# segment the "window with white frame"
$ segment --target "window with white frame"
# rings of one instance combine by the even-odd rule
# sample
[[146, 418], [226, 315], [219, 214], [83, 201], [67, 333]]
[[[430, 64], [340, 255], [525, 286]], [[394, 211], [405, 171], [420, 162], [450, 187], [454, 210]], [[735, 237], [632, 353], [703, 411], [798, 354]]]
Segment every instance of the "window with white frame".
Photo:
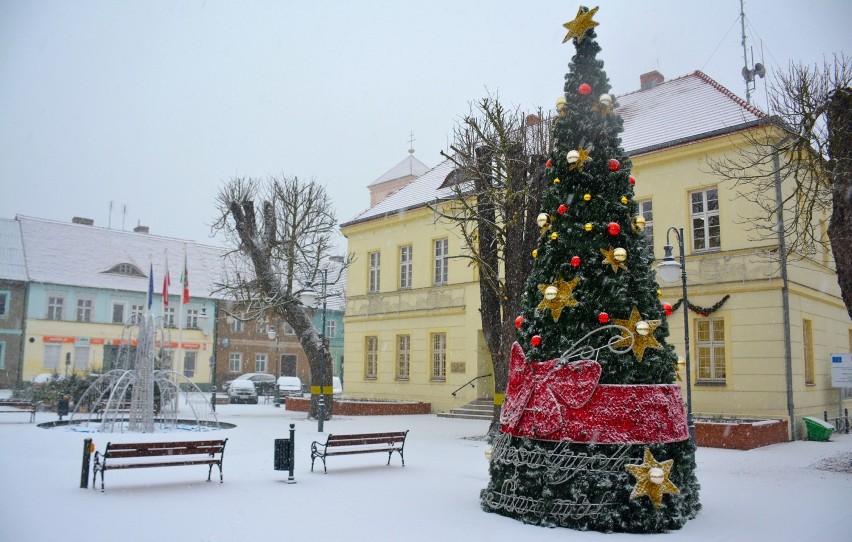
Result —
[[337, 334], [337, 320], [327, 320], [326, 325], [325, 335], [327, 339], [332, 339], [336, 338]]
[[713, 188], [690, 193], [692, 233], [692, 245], [695, 252], [711, 251], [720, 249], [720, 221], [717, 189]]
[[87, 370], [89, 366], [90, 347], [88, 343], [83, 344], [75, 344], [74, 349], [74, 370], [83, 371]]
[[51, 372], [58, 370], [60, 365], [61, 351], [61, 344], [51, 344], [49, 343], [44, 345], [44, 353], [43, 368]]
[[368, 253], [368, 263], [369, 267], [368, 272], [369, 281], [368, 286], [368, 291], [371, 293], [376, 293], [380, 291], [380, 252], [376, 251]]
[[365, 336], [365, 362], [364, 375], [366, 379], [377, 379], [378, 336]]
[[176, 328], [175, 322], [176, 320], [175, 313], [176, 315], [175, 308], [171, 307], [168, 307], [164, 309], [163, 324], [164, 326], [170, 328]]
[[77, 299], [77, 306], [76, 321], [81, 322], [92, 322], [93, 303], [93, 299]]
[[114, 302], [112, 306], [112, 323], [117, 324], [124, 324], [126, 321], [126, 304], [122, 302]]
[[193, 351], [186, 351], [184, 355], [184, 362], [183, 373], [185, 377], [191, 378], [194, 376], [196, 368], [197, 352]]
[[400, 247], [399, 257], [400, 263], [400, 278], [399, 289], [408, 289], [412, 288], [413, 259], [412, 256], [413, 254], [411, 245], [408, 245]]
[[697, 382], [714, 383], [726, 383], [726, 365], [724, 323], [724, 318], [705, 318], [695, 320], [696, 336], [696, 347], [698, 368], [697, 375]]
[[410, 335], [397, 335], [396, 368], [396, 380], [408, 380], [410, 375], [410, 362], [411, 346]]
[[267, 326], [267, 321], [264, 319], [260, 319], [256, 321], [256, 333], [262, 335], [266, 335], [268, 327]]
[[255, 372], [265, 373], [267, 371], [268, 357], [266, 353], [257, 353], [255, 356]]
[[640, 216], [644, 218], [645, 222], [643, 233], [649, 250], [649, 254], [653, 254], [654, 250], [653, 227], [653, 208], [651, 199], [637, 201], [638, 209], [637, 216]]
[[9, 313], [10, 295], [10, 291], [6, 290], [0, 290], [0, 318], [6, 319]]
[[144, 305], [138, 304], [132, 304], [130, 308], [130, 315], [133, 320], [137, 322], [141, 321], [142, 316], [144, 312]]
[[188, 329], [198, 329], [198, 323], [199, 309], [187, 309], [185, 317], [185, 327]]
[[228, 369], [230, 373], [242, 373], [242, 353], [238, 352], [233, 352], [229, 354], [229, 369]]
[[443, 285], [447, 284], [448, 262], [448, 238], [445, 238], [434, 241], [434, 268], [433, 285]]
[[244, 330], [244, 321], [236, 317], [228, 317], [229, 330], [234, 333], [242, 333]]
[[446, 381], [447, 344], [447, 337], [445, 332], [431, 333], [431, 373], [430, 378], [434, 381]]
[[47, 320], [62, 320], [63, 318], [64, 298], [60, 296], [48, 296], [47, 311]]

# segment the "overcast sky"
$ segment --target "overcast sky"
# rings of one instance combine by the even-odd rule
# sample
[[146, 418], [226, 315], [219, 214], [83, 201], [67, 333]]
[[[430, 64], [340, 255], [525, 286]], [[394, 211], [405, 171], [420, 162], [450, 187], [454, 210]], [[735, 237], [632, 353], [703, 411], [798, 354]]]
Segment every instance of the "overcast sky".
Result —
[[[430, 167], [438, 163], [459, 117], [490, 90], [511, 106], [552, 108], [575, 47], [562, 43], [565, 22], [574, 18], [579, 3], [560, 1], [453, 0], [273, 1], [136, 1], [0, 0], [0, 218], [12, 218], [17, 214], [67, 221], [76, 215], [94, 219], [97, 226], [130, 229], [141, 223], [154, 233], [208, 243], [216, 190], [229, 177], [281, 175], [315, 179], [327, 187], [342, 223], [369, 206], [368, 185], [406, 156], [412, 131], [415, 156]], [[595, 19], [605, 67], [616, 95], [638, 90], [640, 74], [657, 69], [669, 80], [700, 69], [738, 95], [745, 97], [739, 0], [602, 0]], [[748, 49], [771, 70], [786, 67], [789, 61], [814, 64], [839, 52], [852, 53], [852, 1], [745, 0]], [[765, 105], [764, 81], [759, 79], [752, 103]]]

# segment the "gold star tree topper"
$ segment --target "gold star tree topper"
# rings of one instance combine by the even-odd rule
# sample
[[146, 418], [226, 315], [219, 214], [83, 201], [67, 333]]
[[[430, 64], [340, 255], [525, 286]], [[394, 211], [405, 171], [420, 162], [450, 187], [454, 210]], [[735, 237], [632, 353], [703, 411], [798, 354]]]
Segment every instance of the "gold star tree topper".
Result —
[[669, 476], [674, 463], [673, 459], [661, 462], [656, 461], [649, 448], [645, 448], [643, 465], [624, 465], [636, 479], [636, 484], [630, 496], [631, 500], [647, 495], [656, 507], [661, 506], [663, 494], [679, 494], [679, 488], [670, 481]]
[[660, 324], [660, 320], [647, 320], [648, 329], [645, 335], [636, 332], [636, 324], [642, 319], [637, 307], [634, 306], [629, 320], [617, 319], [612, 319], [615, 324], [628, 329], [620, 331], [623, 338], [614, 344], [615, 347], [624, 346], [629, 346], [630, 342], [630, 337], [629, 333], [633, 333], [633, 349], [635, 357], [641, 362], [647, 348], [652, 348], [659, 349], [663, 347], [654, 336], [654, 332]]
[[539, 284], [538, 288], [544, 297], [546, 288], [553, 285], [557, 290], [556, 296], [552, 299], [547, 299], [545, 296], [535, 310], [550, 310], [554, 321], [557, 322], [563, 309], [567, 307], [572, 307], [576, 306], [578, 302], [573, 297], [573, 291], [581, 279], [577, 277], [568, 282], [559, 277], [552, 285], [544, 284]]
[[580, 7], [574, 20], [562, 24], [568, 31], [562, 43], [566, 42], [572, 38], [577, 38], [578, 43], [582, 41], [586, 31], [599, 25], [599, 23], [591, 19], [599, 8], [597, 7], [587, 11], [585, 7]]

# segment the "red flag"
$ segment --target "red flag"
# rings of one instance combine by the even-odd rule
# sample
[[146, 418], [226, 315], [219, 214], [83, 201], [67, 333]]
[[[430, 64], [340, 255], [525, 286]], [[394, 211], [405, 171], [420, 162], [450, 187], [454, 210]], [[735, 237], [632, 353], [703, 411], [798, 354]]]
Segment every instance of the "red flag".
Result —
[[182, 304], [188, 304], [190, 299], [189, 290], [189, 283], [187, 261], [186, 254], [185, 252], [185, 256], [184, 269], [182, 275], [181, 280], [183, 287], [183, 291]]
[[165, 273], [163, 281], [163, 288], [162, 292], [163, 300], [163, 306], [168, 308], [169, 304], [169, 297], [170, 277], [167, 254], [166, 252], [165, 261]]

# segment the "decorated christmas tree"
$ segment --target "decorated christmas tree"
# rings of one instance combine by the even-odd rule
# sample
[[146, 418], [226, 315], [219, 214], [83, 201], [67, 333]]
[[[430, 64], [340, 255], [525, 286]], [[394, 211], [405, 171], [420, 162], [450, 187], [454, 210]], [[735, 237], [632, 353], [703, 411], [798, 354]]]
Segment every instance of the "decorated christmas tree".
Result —
[[614, 103], [596, 39], [594, 10], [581, 7], [574, 21], [564, 24], [577, 50], [565, 78], [564, 97], [557, 101], [558, 116], [553, 125], [554, 150], [547, 162], [547, 186], [538, 220], [541, 235], [525, 290], [523, 313], [517, 317], [518, 343], [513, 347], [508, 388], [501, 415], [501, 434], [493, 443], [490, 465], [490, 482], [480, 495], [483, 509], [534, 524], [589, 530], [646, 533], [678, 529], [700, 510], [694, 443], [690, 440], [679, 386], [675, 384], [677, 355], [666, 341], [669, 331], [643, 234], [644, 223], [633, 199], [634, 180], [630, 161], [621, 146], [622, 119], [613, 112]]

